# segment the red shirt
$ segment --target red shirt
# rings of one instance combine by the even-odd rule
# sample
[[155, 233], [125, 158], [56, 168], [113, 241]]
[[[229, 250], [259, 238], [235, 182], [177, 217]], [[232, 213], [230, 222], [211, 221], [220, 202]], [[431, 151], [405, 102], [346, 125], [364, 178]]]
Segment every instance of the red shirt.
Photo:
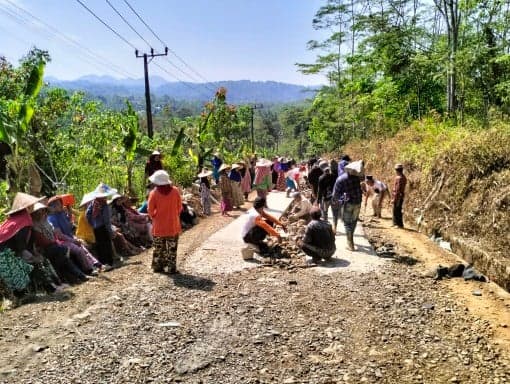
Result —
[[159, 237], [177, 236], [181, 233], [180, 214], [182, 207], [181, 197], [177, 188], [172, 187], [170, 193], [165, 195], [156, 188], [150, 193], [148, 200], [148, 213], [152, 220], [152, 232], [154, 236]]
[[406, 176], [402, 174], [403, 175], [398, 175], [395, 177], [393, 189], [393, 199], [403, 198], [407, 181], [407, 180]]

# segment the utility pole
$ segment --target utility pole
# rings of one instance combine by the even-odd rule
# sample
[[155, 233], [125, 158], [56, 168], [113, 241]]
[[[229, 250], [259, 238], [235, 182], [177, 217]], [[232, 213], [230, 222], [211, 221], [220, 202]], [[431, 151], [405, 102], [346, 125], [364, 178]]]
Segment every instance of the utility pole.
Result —
[[254, 110], [263, 108], [263, 105], [261, 104], [251, 104], [251, 149], [252, 154], [255, 153], [254, 131]]
[[168, 47], [165, 47], [165, 53], [155, 54], [153, 48], [151, 48], [150, 54], [145, 53], [140, 55], [138, 50], [135, 50], [135, 54], [137, 58], [143, 58], [144, 60], [145, 91], [146, 106], [147, 124], [147, 131], [149, 138], [153, 138], [153, 131], [152, 116], [150, 94], [149, 77], [148, 66], [149, 62], [148, 58], [152, 59], [159, 56], [168, 56]]

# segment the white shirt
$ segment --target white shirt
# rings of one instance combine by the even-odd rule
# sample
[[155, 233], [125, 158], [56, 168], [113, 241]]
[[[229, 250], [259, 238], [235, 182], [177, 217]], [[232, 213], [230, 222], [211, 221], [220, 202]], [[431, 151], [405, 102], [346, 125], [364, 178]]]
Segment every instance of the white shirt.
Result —
[[255, 208], [251, 207], [244, 216], [245, 220], [241, 232], [241, 238], [245, 238], [243, 237], [256, 225], [255, 222], [256, 218], [260, 216], [260, 215]]

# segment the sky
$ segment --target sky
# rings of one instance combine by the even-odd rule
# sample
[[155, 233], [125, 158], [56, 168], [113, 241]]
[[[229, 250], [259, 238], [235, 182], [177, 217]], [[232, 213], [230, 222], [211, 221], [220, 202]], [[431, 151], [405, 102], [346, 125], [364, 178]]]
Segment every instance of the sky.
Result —
[[[313, 85], [326, 83], [323, 76], [304, 76], [296, 70], [295, 62], [312, 63], [317, 53], [306, 50], [307, 40], [324, 38], [324, 32], [316, 31], [312, 28], [312, 19], [319, 7], [324, 4], [325, 0], [126, 0], [130, 4], [176, 56], [171, 53], [166, 57], [155, 58], [149, 65], [150, 75], [158, 75], [170, 81], [178, 80], [196, 82], [229, 80], [278, 81], [296, 84]], [[65, 80], [75, 79], [85, 75], [108, 75], [120, 78], [143, 78], [143, 59], [136, 59], [133, 44], [141, 53], [150, 51], [149, 46], [130, 29], [107, 3], [111, 3], [158, 53], [163, 51], [163, 44], [147, 29], [130, 9], [124, 0], [80, 0], [129, 42], [124, 42], [83, 8], [77, 0], [0, 0], [0, 54], [15, 64], [33, 45], [49, 51], [52, 58], [46, 69], [46, 75]], [[34, 20], [29, 13], [41, 20]]]

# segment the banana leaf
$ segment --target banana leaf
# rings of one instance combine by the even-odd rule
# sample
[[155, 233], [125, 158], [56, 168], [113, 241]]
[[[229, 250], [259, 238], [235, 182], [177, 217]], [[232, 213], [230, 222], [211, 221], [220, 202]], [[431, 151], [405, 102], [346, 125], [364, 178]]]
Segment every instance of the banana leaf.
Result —
[[24, 93], [27, 98], [31, 98], [37, 96], [43, 84], [43, 77], [45, 65], [44, 61], [40, 59], [39, 63], [32, 68]]
[[180, 130], [174, 142], [171, 152], [171, 156], [176, 156], [186, 137], [186, 135], [184, 131], [185, 129], [184, 125]]

